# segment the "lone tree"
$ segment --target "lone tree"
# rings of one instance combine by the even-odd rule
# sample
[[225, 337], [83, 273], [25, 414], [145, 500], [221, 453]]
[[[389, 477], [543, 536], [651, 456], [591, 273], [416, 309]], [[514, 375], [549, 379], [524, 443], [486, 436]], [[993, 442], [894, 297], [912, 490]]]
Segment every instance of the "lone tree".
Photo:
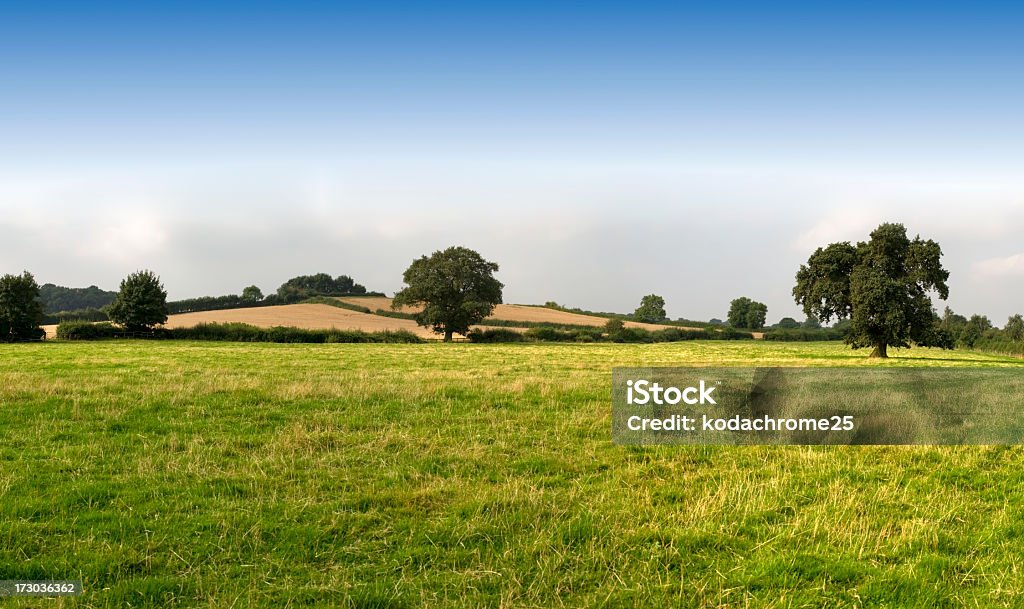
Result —
[[471, 326], [484, 320], [502, 300], [503, 284], [492, 276], [499, 268], [498, 264], [485, 260], [479, 253], [464, 247], [450, 247], [415, 260], [405, 272], [403, 278], [407, 285], [395, 295], [392, 305], [394, 309], [404, 306], [423, 306], [422, 311], [415, 316], [418, 325], [432, 328], [434, 332], [443, 333], [445, 342], [450, 342], [454, 333], [466, 334]]
[[939, 346], [943, 344], [936, 332], [937, 320], [929, 293], [936, 292], [943, 301], [949, 297], [946, 282], [949, 274], [941, 265], [941, 248], [936, 242], [918, 237], [910, 240], [903, 224], [885, 223], [872, 231], [869, 242], [860, 242], [855, 246], [847, 242], [834, 243], [815, 251], [797, 273], [793, 296], [808, 316], [826, 323], [832, 319], [851, 319], [850, 329], [845, 341], [854, 348], [873, 347], [870, 357], [887, 357], [888, 346], [909, 347], [911, 342], [924, 346]]
[[40, 289], [32, 274], [26, 271], [19, 275], [6, 274], [0, 278], [0, 342], [42, 338], [44, 333], [40, 326], [45, 316], [40, 298]]
[[110, 306], [108, 313], [111, 320], [130, 331], [150, 331], [154, 326], [166, 323], [168, 311], [166, 298], [167, 294], [157, 275], [150, 271], [144, 270], [129, 275], [121, 282], [119, 292], [115, 300]]
[[1003, 329], [1004, 332], [1010, 340], [1017, 341], [1024, 339], [1024, 318], [1020, 313], [1009, 317], [1007, 322]]
[[665, 300], [660, 296], [653, 294], [643, 296], [640, 306], [634, 312], [633, 317], [642, 322], [653, 323], [664, 321], [667, 317], [665, 309]]
[[766, 322], [767, 310], [767, 306], [763, 303], [758, 302], [746, 297], [740, 297], [731, 302], [727, 318], [729, 324], [735, 328], [758, 330], [763, 328]]
[[255, 285], [251, 285], [243, 289], [241, 296], [241, 300], [248, 302], [257, 302], [264, 299], [264, 295], [259, 287]]

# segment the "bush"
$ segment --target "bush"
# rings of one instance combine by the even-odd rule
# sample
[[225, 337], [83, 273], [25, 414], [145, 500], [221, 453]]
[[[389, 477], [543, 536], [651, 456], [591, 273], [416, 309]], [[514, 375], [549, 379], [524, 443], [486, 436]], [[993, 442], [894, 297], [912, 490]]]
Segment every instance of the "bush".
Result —
[[178, 328], [167, 330], [167, 338], [215, 341], [292, 343], [418, 343], [422, 341], [418, 336], [406, 331], [370, 333], [366, 332], [331, 329], [306, 329], [280, 326], [268, 328], [262, 328], [240, 323], [221, 324], [209, 323], [187, 328]]
[[525, 332], [525, 339], [546, 342], [575, 342], [576, 332], [560, 330], [552, 326], [543, 325], [530, 328]]
[[765, 331], [764, 336], [764, 340], [769, 341], [792, 342], [829, 341], [835, 341], [844, 339], [844, 331], [830, 328], [816, 329], [787, 329], [777, 328]]
[[76, 320], [62, 322], [57, 326], [56, 335], [58, 339], [69, 340], [92, 340], [114, 338], [120, 334], [120, 329], [115, 327], [109, 322], [97, 323]]
[[467, 334], [468, 341], [476, 343], [497, 343], [522, 342], [526, 339], [523, 334], [519, 332], [502, 328], [495, 329], [474, 329]]
[[638, 343], [645, 343], [654, 342], [653, 340], [652, 333], [640, 328], [625, 327], [621, 330], [612, 338], [615, 342]]
[[654, 342], [676, 342], [690, 340], [712, 340], [719, 339], [719, 335], [726, 334], [713, 331], [701, 330], [685, 330], [677, 328], [670, 328], [651, 332], [651, 337]]
[[1019, 356], [1024, 356], [1024, 342], [1020, 341], [1015, 341], [1005, 337], [1003, 338], [981, 338], [976, 341], [973, 348], [977, 350], [1001, 354]]

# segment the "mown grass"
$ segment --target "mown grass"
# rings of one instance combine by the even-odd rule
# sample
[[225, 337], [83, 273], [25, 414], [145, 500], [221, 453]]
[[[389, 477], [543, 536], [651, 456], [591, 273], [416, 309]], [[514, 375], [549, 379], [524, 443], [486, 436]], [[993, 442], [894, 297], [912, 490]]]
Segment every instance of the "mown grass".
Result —
[[115, 342], [0, 345], [0, 579], [84, 579], [86, 594], [78, 599], [10, 601], [14, 606], [149, 607], [478, 607], [814, 607], [1018, 607], [1024, 592], [1024, 451], [1016, 447], [622, 447], [610, 443], [611, 366], [753, 365], [1015, 366], [1024, 371], [1022, 360], [970, 353], [912, 350], [880, 364], [838, 345], [701, 342], [643, 345], [350, 345]]

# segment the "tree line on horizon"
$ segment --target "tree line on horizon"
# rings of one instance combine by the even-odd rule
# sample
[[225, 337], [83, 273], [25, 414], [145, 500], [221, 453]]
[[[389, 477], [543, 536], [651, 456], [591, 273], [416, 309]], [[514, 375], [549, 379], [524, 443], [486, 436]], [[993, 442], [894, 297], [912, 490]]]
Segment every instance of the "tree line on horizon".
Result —
[[[383, 295], [379, 292], [368, 292], [365, 287], [346, 275], [333, 277], [325, 273], [302, 275], [289, 279], [280, 286], [275, 293], [266, 296], [256, 284], [245, 287], [240, 294], [231, 294], [220, 296], [204, 296], [167, 302], [168, 314], [258, 306], [268, 306], [290, 304], [318, 296]], [[58, 323], [63, 320], [108, 321], [107, 309], [116, 299], [118, 292], [103, 290], [94, 285], [84, 288], [72, 288], [48, 283], [38, 287], [45, 315], [43, 323]]]
[[[934, 240], [910, 239], [903, 224], [885, 223], [876, 228], [865, 243], [840, 242], [817, 248], [797, 273], [793, 295], [808, 317], [804, 323], [786, 317], [770, 328], [779, 331], [822, 332], [821, 324], [835, 322], [844, 340], [854, 348], [872, 348], [871, 357], [887, 357], [888, 348], [917, 346], [1018, 349], [1024, 338], [1024, 317], [1013, 314], [1003, 329], [995, 328], [985, 316], [962, 317], [947, 307], [941, 317], [933, 307], [931, 294], [948, 299], [948, 272], [941, 265], [942, 250]], [[503, 284], [493, 276], [500, 267], [469, 248], [454, 246], [414, 260], [403, 275], [405, 285], [395, 296], [391, 307], [416, 306], [415, 321], [451, 341], [454, 334], [468, 335], [471, 327], [485, 320], [502, 301]], [[129, 330], [146, 330], [165, 323], [169, 313], [297, 302], [316, 296], [366, 295], [366, 288], [344, 274], [335, 278], [325, 273], [291, 278], [266, 298], [257, 286], [247, 286], [240, 295], [198, 298], [168, 303], [160, 278], [150, 271], [140, 271], [127, 276], [113, 300], [101, 310], [109, 319]], [[45, 317], [41, 289], [30, 273], [0, 277], [0, 340], [30, 339], [39, 337], [39, 325]], [[735, 329], [760, 330], [766, 327], [767, 306], [745, 296], [731, 300], [726, 326]], [[648, 293], [631, 315], [603, 314], [611, 318], [669, 325], [663, 297]], [[80, 291], [89, 298], [105, 297], [94, 285]], [[45, 284], [48, 294], [67, 295], [56, 286]], [[544, 306], [565, 309], [552, 301]]]

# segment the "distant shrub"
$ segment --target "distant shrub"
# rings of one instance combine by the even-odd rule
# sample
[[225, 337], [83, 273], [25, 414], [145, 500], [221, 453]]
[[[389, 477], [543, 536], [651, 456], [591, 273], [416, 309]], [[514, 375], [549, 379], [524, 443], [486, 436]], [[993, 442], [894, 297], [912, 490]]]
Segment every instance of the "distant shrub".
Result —
[[523, 334], [519, 332], [502, 328], [494, 329], [473, 329], [467, 336], [470, 342], [479, 343], [495, 343], [522, 342], [526, 339]]
[[975, 341], [973, 348], [977, 350], [1001, 354], [1019, 356], [1024, 356], [1024, 341], [1017, 341], [1007, 338], [982, 338]]
[[624, 321], [620, 319], [610, 319], [604, 324], [604, 329], [605, 333], [612, 335], [620, 332], [624, 329], [625, 325]]
[[651, 332], [652, 342], [676, 342], [690, 340], [715, 340], [720, 338], [718, 335], [723, 333], [713, 331], [701, 330], [685, 330], [678, 328], [670, 328]]
[[239, 323], [222, 324], [210, 323], [187, 328], [177, 328], [168, 330], [168, 338], [217, 341], [292, 343], [419, 343], [423, 340], [408, 331], [384, 332], [370, 332], [330, 329], [307, 329], [281, 326], [265, 328]]
[[530, 328], [525, 332], [525, 337], [530, 340], [549, 342], [571, 342], [575, 341], [575, 332], [560, 330], [552, 326], [543, 325]]
[[66, 321], [62, 322], [57, 326], [56, 335], [58, 339], [69, 340], [96, 340], [101, 339], [114, 338], [119, 335], [120, 330], [108, 322], [100, 323], [95, 323], [75, 320], [77, 321]]
[[764, 336], [764, 340], [768, 341], [791, 342], [832, 341], [842, 340], [844, 336], [844, 331], [830, 328], [814, 329], [790, 329], [776, 328], [765, 331]]
[[615, 342], [640, 343], [644, 343], [655, 342], [652, 333], [640, 328], [625, 327], [614, 338]]

